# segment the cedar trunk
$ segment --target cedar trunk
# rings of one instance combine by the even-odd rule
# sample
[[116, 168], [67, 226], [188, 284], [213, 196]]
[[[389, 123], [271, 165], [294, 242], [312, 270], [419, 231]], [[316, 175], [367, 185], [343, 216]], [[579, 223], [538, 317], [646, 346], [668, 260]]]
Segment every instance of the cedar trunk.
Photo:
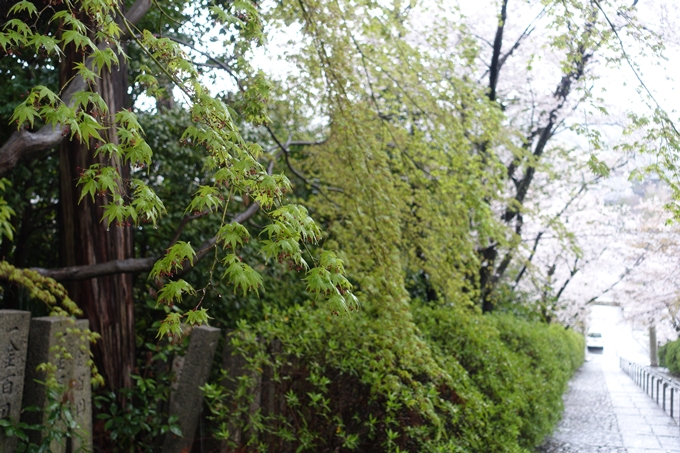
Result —
[[[133, 257], [132, 227], [113, 223], [109, 228], [101, 221], [103, 213], [102, 207], [110, 201], [107, 196], [96, 196], [94, 202], [88, 195], [79, 202], [81, 191], [77, 184], [80, 173], [94, 163], [114, 166], [119, 172], [124, 182], [129, 180], [129, 166], [117, 159], [111, 159], [102, 155], [94, 157], [94, 141], [88, 145], [82, 144], [75, 138], [63, 142], [60, 149], [60, 213], [61, 227], [60, 258], [62, 266], [89, 265]], [[93, 348], [95, 363], [105, 379], [107, 388], [114, 389], [131, 386], [130, 374], [134, 366], [135, 340], [133, 294], [133, 276], [128, 273], [68, 283], [67, 288], [71, 297], [84, 312], [90, 324], [90, 329], [100, 334], [101, 338]], [[112, 67], [111, 71], [104, 70], [96, 86], [90, 88], [96, 90], [108, 105], [109, 115], [101, 121], [109, 128], [102, 131], [102, 137], [113, 143], [118, 143], [113, 119], [116, 112], [127, 107], [127, 68], [121, 57], [120, 67]], [[84, 59], [80, 53], [70, 52], [62, 61], [60, 76], [62, 85], [71, 78], [73, 63]]]

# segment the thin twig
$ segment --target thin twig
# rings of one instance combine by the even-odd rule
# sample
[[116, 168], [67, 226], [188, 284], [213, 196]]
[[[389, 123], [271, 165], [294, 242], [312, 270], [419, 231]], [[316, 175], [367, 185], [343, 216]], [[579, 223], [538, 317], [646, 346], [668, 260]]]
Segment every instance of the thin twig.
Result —
[[626, 52], [624, 44], [616, 28], [611, 21], [598, 0], [594, 0], [594, 2], [603, 15], [617, 39], [621, 47], [622, 54], [628, 65], [631, 69], [640, 84], [644, 89], [659, 111], [663, 113], [663, 117], [670, 126], [676, 135], [680, 136], [680, 132], [676, 128], [674, 123], [670, 118], [665, 110], [660, 105], [641, 77], [631, 60], [627, 52]]

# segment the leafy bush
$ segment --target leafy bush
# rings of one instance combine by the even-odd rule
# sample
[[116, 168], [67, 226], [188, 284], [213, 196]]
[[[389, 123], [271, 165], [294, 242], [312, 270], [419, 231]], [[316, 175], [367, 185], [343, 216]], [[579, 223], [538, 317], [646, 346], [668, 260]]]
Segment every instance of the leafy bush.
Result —
[[509, 315], [500, 314], [481, 316], [449, 309], [421, 307], [414, 311], [416, 321], [427, 337], [431, 346], [439, 350], [439, 356], [454, 360], [463, 366], [476, 386], [483, 394], [489, 409], [489, 428], [506, 446], [517, 444], [523, 448], [530, 448], [539, 444], [559, 420], [562, 410], [562, 396], [569, 378], [582, 363], [584, 344], [581, 336], [558, 325], [526, 321]]
[[224, 387], [216, 384], [206, 386], [205, 390], [218, 430], [217, 435], [227, 440], [232, 449], [239, 451], [290, 452], [297, 451], [332, 452], [524, 452], [538, 444], [558, 420], [562, 406], [561, 395], [569, 378], [583, 359], [583, 340], [576, 334], [561, 327], [522, 321], [506, 315], [483, 316], [452, 308], [435, 308], [415, 305], [410, 311], [389, 311], [368, 306], [353, 316], [332, 316], [326, 310], [300, 307], [270, 314], [264, 322], [253, 324], [242, 323], [230, 339], [235, 351], [247, 358], [248, 376], [230, 376], [231, 384]]
[[680, 376], [680, 339], [670, 342], [668, 342], [659, 348], [658, 354], [659, 356], [659, 362], [660, 366], [668, 368], [669, 372], [677, 376]]

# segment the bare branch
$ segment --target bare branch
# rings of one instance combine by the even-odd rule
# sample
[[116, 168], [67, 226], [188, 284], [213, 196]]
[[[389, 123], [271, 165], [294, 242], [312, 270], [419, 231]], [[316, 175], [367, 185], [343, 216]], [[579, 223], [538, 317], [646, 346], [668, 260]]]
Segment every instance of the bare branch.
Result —
[[187, 223], [191, 221], [204, 216], [212, 212], [207, 210], [194, 215], [185, 215], [180, 222], [170, 242], [170, 246], [175, 244], [179, 238], [183, 230]]
[[116, 260], [94, 265], [74, 266], [63, 268], [53, 269], [33, 268], [31, 269], [46, 277], [52, 278], [58, 281], [82, 280], [116, 274], [142, 272], [151, 270], [158, 257], [151, 257], [149, 258], [133, 258], [121, 260]]
[[[675, 123], [670, 118], [666, 111], [660, 105], [642, 78], [632, 61], [630, 57], [626, 51], [625, 46], [616, 28], [602, 7], [599, 0], [594, 0], [594, 2], [597, 7], [602, 13], [605, 19], [618, 41], [624, 58], [630, 68], [638, 81], [655, 105], [658, 111], [663, 113], [663, 118], [669, 125], [676, 135], [680, 136], [680, 132], [676, 128]], [[636, 0], [633, 6], [638, 2]]]
[[507, 60], [514, 52], [520, 45], [522, 41], [526, 38], [533, 32], [534, 28], [534, 23], [538, 20], [545, 14], [546, 8], [544, 7], [541, 11], [536, 17], [526, 28], [510, 49], [502, 56], [500, 60], [498, 69], [499, 71]]
[[209, 60], [214, 62], [216, 66], [210, 66], [226, 71], [235, 81], [241, 89], [241, 84], [239, 79], [230, 67], [224, 62], [201, 50], [197, 48], [192, 44], [180, 39], [173, 37], [169, 37], [167, 38], [181, 45], [188, 47], [204, 56]]
[[580, 269], [577, 265], [579, 259], [578, 257], [574, 259], [574, 264], [571, 270], [570, 269], [570, 274], [563, 284], [560, 288], [555, 297], [554, 302], [555, 303], [559, 300], [562, 294], [572, 279]]
[[[272, 138], [284, 155], [285, 162], [292, 173], [306, 184], [312, 187], [321, 193], [327, 199], [332, 202], [329, 198], [325, 196], [324, 191], [320, 186], [310, 181], [306, 178], [294, 167], [292, 165], [289, 158], [289, 146], [294, 142], [291, 142], [289, 137], [285, 144], [280, 141], [269, 125], [264, 125]], [[327, 190], [343, 193], [342, 188], [331, 187], [327, 187]], [[310, 142], [295, 142], [298, 146], [302, 146]], [[311, 142], [312, 145], [321, 144], [318, 142]]]
[[497, 84], [500, 71], [500, 61], [504, 29], [507, 18], [507, 6], [508, 0], [503, 0], [502, 3], [501, 10], [493, 46], [493, 50], [491, 64], [489, 70], [489, 92], [488, 96], [491, 101], [495, 101], [496, 99]]
[[[546, 8], [544, 7], [540, 13], [533, 19], [518, 38], [513, 45], [498, 61], [497, 72], [500, 72], [504, 64], [507, 60], [521, 44], [521, 42], [531, 34], [535, 28], [534, 27], [535, 22], [541, 18], [545, 14]], [[495, 45], [478, 35], [472, 35], [481, 40], [491, 47], [495, 49]], [[491, 66], [486, 65], [488, 68], [485, 72], [482, 77], [486, 77], [491, 69]], [[494, 60], [493, 56], [491, 60]], [[500, 49], [497, 51], [500, 52]]]
[[521, 279], [526, 271], [528, 266], [532, 261], [534, 257], [539, 243], [544, 233], [545, 232], [541, 231], [537, 235], [534, 241], [533, 247], [529, 257], [525, 262], [522, 268], [518, 274], [515, 280], [515, 284], [512, 290], [516, 289]]
[[647, 245], [644, 252], [640, 255], [631, 267], [627, 267], [624, 272], [620, 275], [619, 279], [598, 295], [593, 297], [586, 302], [585, 305], [589, 305], [596, 301], [596, 300], [612, 290], [616, 286], [620, 283], [638, 266], [642, 263], [650, 246]]

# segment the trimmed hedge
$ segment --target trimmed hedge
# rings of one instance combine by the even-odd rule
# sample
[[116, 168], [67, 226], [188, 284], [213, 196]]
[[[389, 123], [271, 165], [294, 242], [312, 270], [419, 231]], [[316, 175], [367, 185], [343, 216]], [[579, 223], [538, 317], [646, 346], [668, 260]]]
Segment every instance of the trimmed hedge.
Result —
[[680, 376], [680, 339], [670, 342], [668, 342], [660, 347], [658, 351], [660, 366], [668, 368], [669, 372], [674, 375]]
[[[324, 310], [305, 307], [271, 314], [265, 322], [251, 325], [243, 323], [230, 339], [234, 348], [249, 359], [250, 377], [234, 377], [234, 388], [230, 391], [217, 385], [208, 386], [206, 393], [221, 435], [229, 440], [234, 451], [293, 452], [527, 452], [542, 441], [559, 419], [562, 408], [561, 396], [569, 378], [583, 360], [584, 343], [581, 336], [560, 326], [527, 322], [505, 315], [484, 316], [453, 308], [438, 308], [414, 305], [410, 311], [363, 310], [349, 316], [331, 316]], [[254, 410], [254, 388], [262, 385], [259, 410]], [[262, 383], [253, 377], [262, 372]]]
[[490, 428], [497, 436], [503, 439], [502, 444], [509, 447], [516, 444], [522, 448], [529, 449], [539, 445], [560, 419], [563, 407], [562, 397], [569, 379], [583, 361], [584, 342], [583, 337], [558, 325], [530, 322], [503, 314], [483, 316], [458, 313], [450, 310], [421, 308], [416, 311], [416, 321], [430, 341], [431, 346], [438, 349], [438, 356], [454, 360], [464, 368], [479, 390], [483, 393], [488, 409]]

